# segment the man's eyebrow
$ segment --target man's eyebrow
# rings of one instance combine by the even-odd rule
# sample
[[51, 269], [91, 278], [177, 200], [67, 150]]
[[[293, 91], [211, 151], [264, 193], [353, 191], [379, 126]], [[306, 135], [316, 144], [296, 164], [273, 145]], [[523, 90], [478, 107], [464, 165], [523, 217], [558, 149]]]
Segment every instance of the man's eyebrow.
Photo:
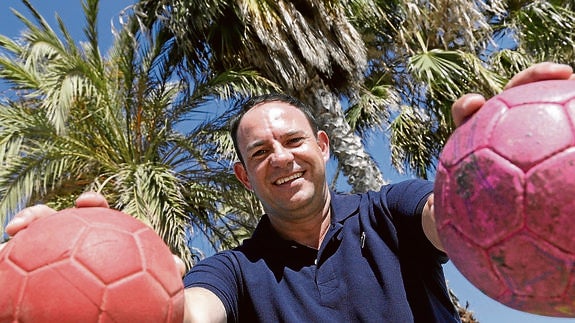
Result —
[[264, 145], [264, 141], [262, 140], [258, 140], [251, 143], [246, 146], [247, 151], [249, 151], [255, 148], [260, 147]]
[[[288, 131], [280, 136], [280, 139], [287, 138], [297, 135], [306, 135], [306, 131], [300, 130], [294, 129], [296, 130], [292, 130]], [[256, 140], [246, 146], [247, 151], [249, 151], [258, 147], [264, 146], [265, 144], [265, 140]]]
[[282, 135], [282, 137], [290, 137], [296, 135], [302, 135], [306, 134], [305, 131], [301, 130], [291, 130]]

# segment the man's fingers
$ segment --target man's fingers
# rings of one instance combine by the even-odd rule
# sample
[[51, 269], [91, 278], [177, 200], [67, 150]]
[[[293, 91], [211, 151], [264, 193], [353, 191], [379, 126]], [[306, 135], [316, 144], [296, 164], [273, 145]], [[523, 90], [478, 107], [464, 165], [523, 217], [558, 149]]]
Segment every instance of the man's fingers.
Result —
[[77, 198], [75, 203], [76, 207], [104, 207], [108, 209], [109, 205], [107, 201], [104, 197], [104, 196], [99, 193], [91, 191], [89, 191], [82, 194]]
[[456, 126], [460, 126], [464, 121], [472, 115], [486, 102], [485, 98], [481, 95], [477, 94], [466, 94], [453, 103], [452, 108], [452, 114], [454, 122]]
[[531, 66], [515, 75], [506, 85], [505, 89], [524, 84], [538, 81], [555, 79], [559, 80], [564, 79], [574, 79], [572, 68], [568, 65], [549, 62], [543, 62]]
[[[11, 221], [6, 227], [6, 233], [11, 236], [12, 236], [21, 230], [25, 228], [31, 223], [37, 219], [56, 213], [57, 211], [45, 205], [40, 204], [34, 206], [28, 207], [17, 213]], [[95, 192], [86, 192], [79, 196], [76, 202], [76, 207], [109, 207], [108, 203], [104, 197], [100, 194]]]
[[[568, 65], [549, 62], [543, 62], [531, 66], [515, 75], [506, 85], [504, 89], [505, 89], [533, 82], [548, 80], [575, 80], [575, 76], [573, 73], [573, 69]], [[472, 115], [486, 102], [485, 98], [478, 94], [466, 94], [457, 100], [452, 106], [452, 115], [456, 126], [460, 125], [468, 118]]]
[[12, 236], [21, 230], [25, 228], [31, 223], [37, 219], [54, 214], [57, 211], [45, 205], [40, 204], [40, 205], [31, 206], [24, 209], [15, 215], [11, 222], [6, 226], [6, 233]]
[[184, 276], [186, 272], [186, 268], [185, 264], [182, 259], [175, 255], [173, 255], [174, 260], [179, 271], [181, 276]]

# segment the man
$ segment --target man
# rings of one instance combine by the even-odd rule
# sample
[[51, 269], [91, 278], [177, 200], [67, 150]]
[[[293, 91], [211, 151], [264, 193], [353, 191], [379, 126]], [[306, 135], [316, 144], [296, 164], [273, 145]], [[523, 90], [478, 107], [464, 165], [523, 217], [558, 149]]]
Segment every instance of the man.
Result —
[[[331, 193], [326, 182], [325, 168], [329, 158], [329, 141], [326, 133], [320, 130], [307, 107], [295, 99], [282, 95], [264, 95], [248, 101], [232, 124], [232, 135], [240, 161], [234, 165], [235, 174], [248, 190], [252, 190], [262, 203], [265, 213], [252, 237], [236, 249], [218, 254], [196, 265], [185, 278], [186, 286], [192, 289], [204, 288], [215, 294], [223, 304], [227, 318], [235, 322], [317, 322], [323, 320], [342, 322], [459, 322], [458, 315], [450, 301], [441, 266], [447, 259], [436, 236], [431, 212], [433, 184], [425, 181], [409, 181], [383, 187], [381, 191], [367, 194], [342, 196]], [[422, 230], [422, 213], [426, 219]]]
[[[266, 212], [252, 237], [235, 250], [221, 253], [202, 261], [186, 275], [186, 320], [191, 322], [258, 321], [308, 321], [447, 322], [458, 320], [445, 288], [441, 265], [446, 259], [434, 225], [431, 183], [422, 181], [410, 181], [382, 187], [382, 191], [350, 196], [338, 196], [328, 191], [325, 176], [325, 164], [329, 157], [329, 140], [324, 132], [318, 130], [300, 102], [281, 96], [249, 101], [244, 111], [234, 122], [232, 133], [240, 161], [234, 167], [237, 178], [260, 198]], [[542, 63], [520, 73], [510, 81], [508, 87], [543, 79], [565, 79], [573, 76], [570, 66]], [[462, 122], [484, 103], [482, 96], [466, 95], [454, 104], [453, 114], [456, 125]], [[14, 234], [36, 218], [55, 212], [43, 206], [24, 209], [7, 228], [8, 234]], [[108, 206], [101, 196], [89, 194], [78, 199], [77, 206]]]

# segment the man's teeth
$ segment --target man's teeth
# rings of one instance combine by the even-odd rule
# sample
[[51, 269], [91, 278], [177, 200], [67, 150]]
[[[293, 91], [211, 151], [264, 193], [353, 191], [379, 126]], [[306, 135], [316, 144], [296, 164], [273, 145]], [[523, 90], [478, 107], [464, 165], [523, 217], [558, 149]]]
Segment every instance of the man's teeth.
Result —
[[300, 177], [304, 174], [301, 172], [292, 175], [288, 177], [282, 178], [276, 181], [275, 185], [280, 185], [287, 182]]

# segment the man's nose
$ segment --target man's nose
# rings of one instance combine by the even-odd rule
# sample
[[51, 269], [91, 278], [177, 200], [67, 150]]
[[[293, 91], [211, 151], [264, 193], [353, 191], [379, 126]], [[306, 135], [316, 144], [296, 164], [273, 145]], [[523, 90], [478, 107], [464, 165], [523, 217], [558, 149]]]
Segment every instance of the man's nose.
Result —
[[275, 167], [284, 167], [288, 165], [293, 161], [293, 155], [291, 151], [287, 148], [281, 145], [276, 145], [270, 159], [270, 164]]

